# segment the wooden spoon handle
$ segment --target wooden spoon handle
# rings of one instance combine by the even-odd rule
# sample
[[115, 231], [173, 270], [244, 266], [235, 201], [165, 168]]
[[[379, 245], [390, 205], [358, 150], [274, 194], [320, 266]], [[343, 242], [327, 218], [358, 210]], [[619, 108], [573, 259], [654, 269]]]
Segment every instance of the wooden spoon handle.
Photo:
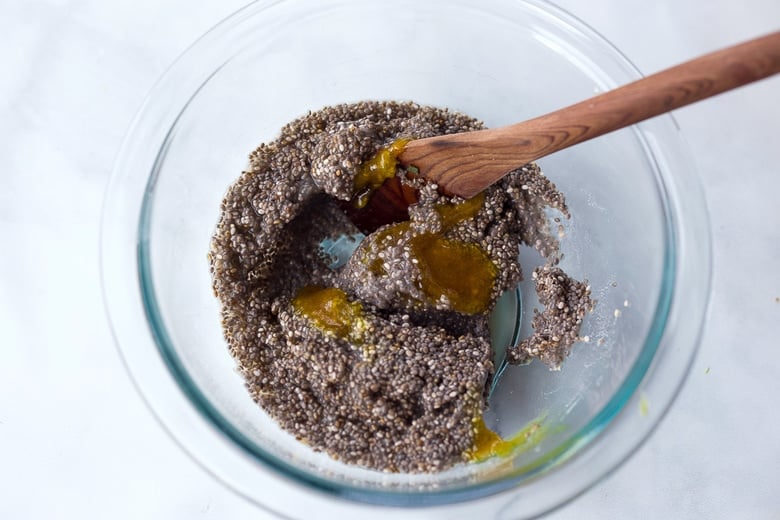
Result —
[[472, 197], [517, 167], [573, 145], [780, 72], [780, 31], [769, 35], [697, 58], [584, 101], [528, 121], [494, 129], [422, 139], [410, 142], [399, 158], [401, 164], [416, 166], [423, 177], [438, 184], [441, 191], [466, 198]]

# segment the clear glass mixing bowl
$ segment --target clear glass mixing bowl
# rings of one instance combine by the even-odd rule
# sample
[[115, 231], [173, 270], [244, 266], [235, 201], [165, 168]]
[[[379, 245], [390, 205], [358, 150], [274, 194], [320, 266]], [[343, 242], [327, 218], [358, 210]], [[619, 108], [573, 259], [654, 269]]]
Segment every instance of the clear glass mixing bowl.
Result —
[[[640, 74], [615, 48], [577, 19], [544, 2], [534, 0], [324, 1], [259, 1], [235, 13], [196, 42], [169, 70], [152, 91], [132, 125], [116, 164], [105, 206], [101, 248], [105, 300], [121, 353], [138, 387], [159, 420], [191, 455], [222, 481], [261, 506], [290, 517], [391, 518], [524, 518], [541, 514], [583, 492], [634, 452], [662, 417], [682, 385], [696, 349], [707, 306], [710, 272], [709, 226], [703, 196], [674, 119], [667, 115], [589, 142], [539, 161], [544, 171], [567, 196], [573, 219], [564, 223], [562, 266], [576, 278], [588, 278], [598, 304], [582, 330], [590, 341], [578, 345], [559, 373], [537, 363], [508, 370], [491, 400], [490, 422], [505, 437], [537, 421], [541, 433], [514, 457], [461, 466], [435, 475], [386, 474], [343, 465], [296, 442], [250, 400], [222, 338], [218, 303], [212, 293], [206, 255], [224, 191], [246, 165], [248, 153], [261, 142], [272, 140], [284, 123], [325, 105], [369, 99], [409, 100], [460, 110], [496, 127], [533, 117], [638, 78]], [[533, 291], [523, 287], [526, 308], [534, 307]], [[520, 325], [527, 330], [528, 312]]]

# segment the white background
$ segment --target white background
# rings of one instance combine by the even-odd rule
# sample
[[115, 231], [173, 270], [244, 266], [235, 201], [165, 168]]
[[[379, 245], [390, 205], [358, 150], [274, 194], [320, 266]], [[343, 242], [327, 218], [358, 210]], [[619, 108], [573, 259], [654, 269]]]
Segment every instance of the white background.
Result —
[[[268, 515], [224, 488], [184, 454], [156, 423], [133, 388], [113, 344], [101, 303], [97, 252], [100, 205], [113, 160], [127, 126], [154, 81], [191, 41], [242, 4], [244, 0], [31, 0], [0, 0], [0, 497], [0, 519], [53, 518], [170, 519], [269, 519]], [[700, 352], [680, 398], [649, 442], [623, 467], [582, 497], [549, 516], [554, 520], [620, 518], [780, 519], [780, 143], [780, 81], [780, 76], [675, 113], [696, 159], [711, 211], [715, 272], [710, 315]], [[780, 27], [779, 0], [566, 0], [558, 2], [609, 38], [645, 73]]]

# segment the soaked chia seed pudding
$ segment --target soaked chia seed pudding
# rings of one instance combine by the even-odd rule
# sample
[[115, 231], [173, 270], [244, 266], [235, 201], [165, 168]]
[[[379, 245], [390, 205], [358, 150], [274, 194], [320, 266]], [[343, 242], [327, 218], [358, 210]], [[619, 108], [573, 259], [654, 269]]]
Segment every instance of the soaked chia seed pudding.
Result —
[[[488, 318], [501, 293], [517, 286], [523, 275], [517, 256], [520, 243], [535, 248], [548, 262], [532, 272], [543, 311], [534, 314], [534, 333], [507, 352], [509, 363], [521, 364], [537, 359], [557, 370], [579, 337], [580, 324], [593, 305], [587, 282], [574, 280], [558, 267], [558, 241], [549, 233], [548, 207], [570, 217], [563, 196], [533, 163], [517, 169], [470, 201], [441, 195], [434, 186], [412, 178], [393, 161], [407, 140], [480, 129], [483, 123], [453, 111], [410, 103], [362, 102], [327, 107], [287, 124], [274, 142], [260, 145], [250, 156], [249, 167], [227, 191], [209, 255], [214, 290], [221, 303], [224, 335], [252, 398], [298, 440], [343, 462], [389, 472], [434, 472], [481, 458], [480, 441], [492, 437], [481, 419], [494, 369]], [[386, 225], [367, 235], [344, 265], [334, 269], [319, 244], [359, 232], [340, 207], [345, 203], [362, 205], [377, 183], [371, 172], [385, 169], [417, 190], [419, 202], [409, 208], [409, 221]]]

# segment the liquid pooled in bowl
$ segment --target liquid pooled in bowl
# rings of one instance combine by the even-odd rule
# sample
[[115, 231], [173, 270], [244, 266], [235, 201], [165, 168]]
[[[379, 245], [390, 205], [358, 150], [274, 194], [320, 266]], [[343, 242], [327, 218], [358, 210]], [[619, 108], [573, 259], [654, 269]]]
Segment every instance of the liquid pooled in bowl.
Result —
[[[297, 439], [346, 463], [392, 472], [432, 472], [474, 460], [477, 453], [499, 453], [479, 445], [497, 438], [487, 434], [481, 419], [494, 369], [488, 318], [500, 295], [523, 278], [517, 250], [521, 243], [535, 248], [548, 262], [532, 272], [544, 311], [534, 313], [534, 333], [507, 352], [510, 363], [524, 363], [535, 358], [557, 369], [577, 339], [582, 318], [592, 307], [588, 283], [572, 279], [557, 266], [558, 242], [549, 232], [548, 207], [569, 216], [563, 196], [534, 164], [524, 165], [470, 201], [444, 196], [420, 180], [409, 180], [393, 160], [408, 140], [483, 128], [478, 120], [452, 111], [410, 103], [363, 102], [326, 107], [287, 124], [275, 141], [260, 145], [250, 156], [250, 165], [227, 191], [209, 255], [214, 290], [221, 303], [223, 332], [252, 398]], [[418, 190], [419, 203], [409, 208], [409, 221], [383, 226], [365, 238], [345, 264], [335, 269], [320, 249], [320, 242], [358, 232], [339, 207], [339, 200], [361, 205], [390, 172]]]

